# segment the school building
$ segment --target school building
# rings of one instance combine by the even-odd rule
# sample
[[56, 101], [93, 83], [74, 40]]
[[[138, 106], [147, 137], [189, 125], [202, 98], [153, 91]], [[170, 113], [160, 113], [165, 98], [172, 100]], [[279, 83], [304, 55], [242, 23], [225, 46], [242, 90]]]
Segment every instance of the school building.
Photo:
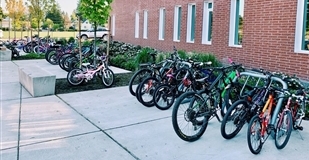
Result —
[[294, 0], [292, 1], [282, 0], [191, 0], [187, 1], [179, 0], [114, 0], [112, 4], [111, 20], [112, 34], [116, 40], [143, 46], [149, 46], [164, 51], [172, 51], [174, 45], [179, 50], [213, 53], [218, 58], [230, 57], [236, 62], [241, 63], [248, 67], [262, 68], [270, 70], [283, 72], [301, 77], [302, 79], [309, 80], [309, 51], [307, 46], [309, 30], [308, 0]]

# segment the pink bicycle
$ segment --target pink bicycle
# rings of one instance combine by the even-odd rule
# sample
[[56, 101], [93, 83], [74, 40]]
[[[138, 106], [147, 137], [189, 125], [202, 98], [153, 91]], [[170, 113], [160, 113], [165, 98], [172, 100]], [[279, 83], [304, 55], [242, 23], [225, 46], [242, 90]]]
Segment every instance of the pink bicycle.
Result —
[[90, 65], [90, 63], [83, 63], [82, 65], [82, 69], [79, 69], [79, 68], [71, 70], [67, 75], [67, 81], [72, 85], [76, 86], [82, 84], [83, 82], [87, 82], [94, 78], [95, 76], [99, 76], [102, 80], [104, 86], [107, 87], [111, 87], [114, 82], [114, 74], [112, 70], [108, 68], [108, 65], [106, 64], [107, 58], [107, 56], [102, 56], [100, 57], [101, 63], [98, 64], [98, 67], [93, 67], [95, 66]]

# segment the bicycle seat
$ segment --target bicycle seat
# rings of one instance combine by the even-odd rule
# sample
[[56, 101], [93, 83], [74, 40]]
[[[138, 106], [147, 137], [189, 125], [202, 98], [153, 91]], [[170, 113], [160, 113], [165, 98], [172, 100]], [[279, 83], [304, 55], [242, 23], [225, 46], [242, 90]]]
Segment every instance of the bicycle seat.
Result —
[[82, 63], [82, 66], [86, 67], [90, 65], [90, 63]]

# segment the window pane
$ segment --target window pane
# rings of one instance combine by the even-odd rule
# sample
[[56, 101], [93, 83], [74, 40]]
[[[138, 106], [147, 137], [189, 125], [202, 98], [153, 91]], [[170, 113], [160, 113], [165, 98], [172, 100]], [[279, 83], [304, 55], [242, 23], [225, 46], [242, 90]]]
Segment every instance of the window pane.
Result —
[[193, 41], [194, 41], [195, 35], [195, 5], [190, 6], [192, 7], [192, 11], [191, 14], [192, 12], [191, 16], [192, 14], [191, 21], [191, 36], [190, 40]]
[[234, 44], [239, 45], [243, 44], [242, 43], [243, 31], [243, 24], [244, 8], [244, 0], [236, 0], [236, 18], [235, 23], [236, 21], [235, 28], [235, 39]]
[[304, 18], [303, 23], [304, 21], [303, 28], [303, 37], [302, 46], [302, 50], [309, 50], [308, 48], [309, 46], [308, 47], [309, 43], [309, 20], [308, 22], [309, 14], [309, 4], [308, 0], [305, 0], [304, 11]]
[[177, 35], [177, 39], [180, 40], [181, 26], [181, 7], [179, 7], [178, 10], [178, 24]]
[[207, 36], [209, 42], [210, 40], [211, 42], [212, 34], [212, 25], [213, 17], [213, 13], [211, 10], [209, 13], [209, 20], [208, 33], [208, 38]]

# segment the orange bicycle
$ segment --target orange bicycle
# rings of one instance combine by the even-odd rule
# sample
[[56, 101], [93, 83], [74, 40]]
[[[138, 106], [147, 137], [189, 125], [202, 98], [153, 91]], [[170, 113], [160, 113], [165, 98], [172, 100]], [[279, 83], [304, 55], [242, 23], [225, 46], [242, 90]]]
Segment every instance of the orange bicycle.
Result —
[[[273, 130], [276, 134], [274, 135], [276, 147], [280, 149], [284, 148], [289, 140], [292, 130], [292, 116], [290, 111], [286, 106], [278, 115], [272, 115], [276, 105], [276, 99], [281, 98], [279, 97], [276, 98], [278, 91], [282, 94], [282, 90], [278, 90], [271, 87], [268, 90], [268, 98], [264, 106], [257, 115], [253, 116], [249, 123], [248, 127], [247, 136], [248, 147], [253, 154], [258, 154], [261, 150], [263, 145]], [[275, 125], [271, 123], [272, 116], [277, 116]]]

